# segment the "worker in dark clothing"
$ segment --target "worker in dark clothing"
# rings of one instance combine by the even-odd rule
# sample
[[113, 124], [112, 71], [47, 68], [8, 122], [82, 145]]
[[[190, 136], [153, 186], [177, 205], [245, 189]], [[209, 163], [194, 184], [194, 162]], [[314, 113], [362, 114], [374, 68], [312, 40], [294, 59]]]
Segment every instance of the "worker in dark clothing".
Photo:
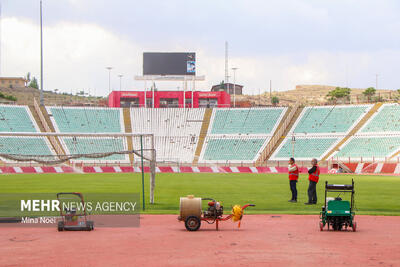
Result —
[[309, 199], [307, 203], [304, 204], [308, 205], [315, 204], [317, 203], [317, 199], [316, 186], [319, 180], [320, 170], [319, 166], [318, 165], [317, 159], [313, 158], [315, 159], [312, 159], [311, 164], [314, 166], [308, 170], [309, 175], [309, 179], [308, 196]]
[[295, 159], [290, 157], [288, 169], [289, 175], [290, 191], [291, 189], [292, 196], [291, 200], [288, 201], [291, 202], [297, 202], [297, 190], [296, 186], [298, 179], [299, 175], [299, 171], [298, 167], [295, 163]]

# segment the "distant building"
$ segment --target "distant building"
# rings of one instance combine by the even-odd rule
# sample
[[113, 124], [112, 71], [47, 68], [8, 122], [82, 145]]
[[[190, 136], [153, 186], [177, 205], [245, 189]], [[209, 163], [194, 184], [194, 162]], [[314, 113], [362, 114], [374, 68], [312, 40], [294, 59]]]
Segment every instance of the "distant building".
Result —
[[10, 88], [15, 87], [25, 87], [26, 85], [27, 80], [21, 77], [0, 77], [0, 87], [6, 87]]
[[235, 85], [232, 83], [227, 83], [225, 84], [220, 84], [212, 86], [211, 91], [216, 92], [223, 91], [231, 95], [235, 94], [234, 93], [234, 88], [235, 86], [236, 95], [242, 95], [242, 91], [243, 87], [242, 85], [235, 84]]
[[177, 108], [203, 108], [226, 107], [230, 107], [230, 95], [224, 92], [212, 92], [190, 91], [182, 92], [184, 91], [155, 91], [153, 96], [153, 91], [112, 91], [108, 97], [109, 103], [109, 107], [132, 107]]

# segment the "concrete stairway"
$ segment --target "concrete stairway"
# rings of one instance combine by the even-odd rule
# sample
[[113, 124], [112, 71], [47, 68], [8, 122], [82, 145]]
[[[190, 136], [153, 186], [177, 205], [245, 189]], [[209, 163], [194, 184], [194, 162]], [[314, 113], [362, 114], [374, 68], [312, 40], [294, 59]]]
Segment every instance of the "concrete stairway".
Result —
[[[34, 101], [34, 108], [35, 112], [38, 116], [40, 124], [44, 127], [44, 132], [56, 132], [54, 126], [51, 121], [46, 109], [44, 106], [39, 106], [35, 98]], [[47, 137], [56, 153], [60, 155], [65, 155], [66, 153], [63, 147], [59, 138], [60, 137]], [[71, 163], [68, 160], [67, 164]]]
[[390, 156], [389, 160], [394, 159], [392, 158], [399, 157], [400, 155], [400, 150], [396, 152], [391, 156]]
[[[55, 132], [55, 129], [46, 110], [44, 106], [40, 106], [37, 102], [35, 98], [34, 100], [34, 105], [29, 107], [30, 110], [41, 132]], [[59, 155], [66, 155], [65, 150], [64, 150], [58, 137], [47, 137], [48, 140], [52, 146], [53, 150]], [[68, 163], [70, 162], [65, 162]]]
[[328, 152], [322, 160], [323, 161], [325, 161], [330, 158], [330, 157], [334, 152], [339, 150], [340, 146], [341, 146], [351, 137], [358, 132], [365, 123], [370, 119], [372, 115], [376, 113], [378, 109], [382, 106], [383, 103], [379, 102], [380, 103], [376, 103], [368, 112], [359, 122], [349, 133], [349, 134], [344, 137], [332, 150]]
[[[132, 133], [132, 125], [130, 112], [130, 108], [123, 108], [124, 126], [126, 134], [127, 133]], [[128, 150], [133, 150], [133, 142], [132, 137], [127, 137], [127, 140]], [[130, 163], [133, 164], [134, 155], [131, 153], [129, 156]]]
[[39, 116], [35, 109], [33, 105], [30, 105], [28, 106], [30, 111], [33, 116], [34, 119], [40, 130], [40, 132], [46, 132], [43, 125], [40, 120]]
[[200, 133], [199, 140], [197, 145], [193, 162], [193, 165], [197, 166], [201, 152], [202, 151], [205, 140], [208, 130], [211, 118], [212, 113], [212, 109], [211, 108], [207, 108], [205, 111], [201, 128]]
[[299, 103], [296, 103], [294, 106], [289, 108], [274, 134], [273, 136], [258, 159], [257, 158], [256, 165], [258, 166], [262, 165], [266, 160], [268, 160], [273, 153], [279, 146], [282, 142], [288, 133], [299, 116], [302, 110]]

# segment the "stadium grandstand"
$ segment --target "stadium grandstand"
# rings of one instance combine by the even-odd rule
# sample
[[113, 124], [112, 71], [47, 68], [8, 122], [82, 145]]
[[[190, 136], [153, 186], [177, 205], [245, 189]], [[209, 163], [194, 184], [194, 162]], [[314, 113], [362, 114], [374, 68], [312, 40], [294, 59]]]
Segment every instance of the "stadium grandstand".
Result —
[[[122, 109], [104, 108], [58, 107], [47, 107], [47, 111], [56, 132], [61, 133], [123, 133], [124, 129]], [[127, 150], [127, 144], [124, 139], [108, 137], [97, 138], [79, 137], [65, 137], [61, 139], [62, 145], [67, 154], [104, 153]], [[128, 155], [116, 154], [101, 159], [100, 161], [125, 163], [129, 163]], [[92, 160], [87, 158], [80, 159], [86, 161]]]
[[255, 162], [273, 134], [286, 111], [286, 108], [245, 108], [243, 109], [214, 109], [210, 121], [210, 125], [205, 142], [205, 149], [203, 147], [199, 162], [216, 162], [251, 163]]
[[10, 133], [16, 134], [19, 133], [36, 133], [40, 131], [38, 125], [33, 116], [30, 110], [27, 106], [5, 105], [0, 105], [0, 153], [3, 154], [15, 154], [28, 155], [32, 154], [39, 155], [49, 155], [55, 153], [48, 141], [45, 137], [19, 137], [11, 135], [3, 136], [1, 134]]
[[271, 158], [277, 160], [283, 160], [293, 156], [298, 159], [307, 160], [314, 158], [321, 160], [332, 149], [353, 129], [368, 112], [373, 105], [349, 105], [347, 106], [331, 106], [309, 107], [304, 108], [286, 137], [278, 148], [274, 153]]
[[[117, 152], [138, 149], [141, 145], [139, 139], [133, 139], [127, 136], [122, 137], [112, 136], [119, 134], [154, 134], [154, 148], [156, 152], [157, 171], [161, 171], [163, 166], [218, 167], [230, 166], [265, 167], [270, 166], [270, 171], [279, 171], [281, 165], [285, 166], [288, 158], [293, 156], [300, 161], [308, 162], [312, 157], [323, 161], [327, 171], [340, 162], [345, 162], [355, 172], [354, 163], [367, 162], [390, 162], [397, 165], [400, 149], [400, 105], [395, 103], [389, 104], [378, 103], [363, 105], [312, 106], [238, 108], [117, 108], [48, 106], [44, 108], [13, 105], [0, 105], [0, 140], [1, 166], [41, 166], [36, 162], [18, 162], [6, 155], [32, 155], [53, 156], [82, 154], [105, 153], [104, 157], [74, 159], [63, 164], [81, 164], [85, 166], [139, 166], [140, 157]], [[41, 133], [43, 136], [22, 136], [23, 133]], [[61, 136], [61, 134], [86, 134], [86, 136]], [[60, 134], [60, 136], [46, 136], [46, 133]], [[265, 152], [269, 146], [273, 148], [269, 154]], [[99, 134], [110, 136], [89, 136]], [[150, 140], [145, 140], [147, 148]]]
[[360, 130], [345, 143], [340, 148], [338, 152], [334, 156], [340, 159], [345, 160], [349, 158], [353, 159], [353, 161], [360, 161], [364, 160], [381, 161], [389, 160], [395, 157], [400, 150], [400, 104], [383, 104], [376, 113], [371, 116], [371, 117]]

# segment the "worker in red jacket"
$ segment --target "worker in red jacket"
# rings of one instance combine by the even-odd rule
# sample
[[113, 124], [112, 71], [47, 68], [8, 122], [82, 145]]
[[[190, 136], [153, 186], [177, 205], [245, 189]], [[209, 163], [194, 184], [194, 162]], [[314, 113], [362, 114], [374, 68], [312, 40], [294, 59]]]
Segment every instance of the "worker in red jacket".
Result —
[[309, 179], [308, 196], [309, 199], [307, 203], [304, 204], [308, 205], [315, 204], [317, 203], [317, 199], [316, 186], [319, 180], [320, 170], [319, 166], [318, 165], [317, 159], [313, 158], [315, 159], [312, 159], [311, 164], [314, 166], [308, 170], [309, 175]]
[[295, 159], [294, 158], [290, 158], [289, 160], [289, 164], [288, 169], [289, 175], [290, 191], [291, 189], [292, 196], [291, 200], [288, 201], [290, 202], [297, 202], [297, 190], [296, 186], [298, 179], [299, 175], [299, 171], [298, 167], [295, 163]]

